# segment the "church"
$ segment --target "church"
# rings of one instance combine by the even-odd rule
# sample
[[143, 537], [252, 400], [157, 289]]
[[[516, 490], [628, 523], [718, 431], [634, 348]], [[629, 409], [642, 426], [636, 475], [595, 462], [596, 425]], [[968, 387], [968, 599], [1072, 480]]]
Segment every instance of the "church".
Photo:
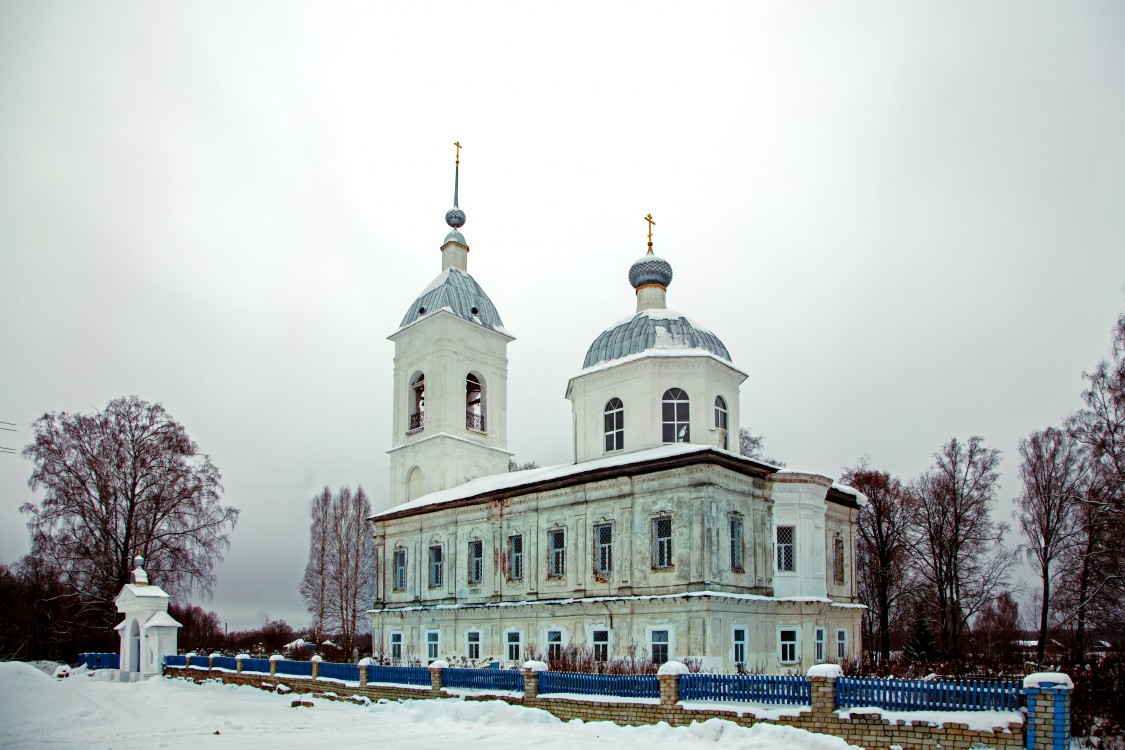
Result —
[[459, 143], [453, 206], [445, 216], [450, 229], [441, 247], [441, 273], [413, 300], [390, 340], [395, 343], [389, 507], [371, 516], [376, 552], [376, 588], [371, 616], [374, 652], [395, 663], [495, 663], [513, 667], [534, 653], [549, 661], [570, 644], [605, 662], [628, 656], [654, 661], [693, 659], [708, 671], [786, 673], [859, 655], [861, 611], [856, 588], [856, 528], [863, 495], [824, 476], [782, 469], [738, 454], [739, 388], [748, 375], [737, 367], [719, 336], [666, 305], [673, 266], [653, 253], [651, 214], [647, 252], [627, 270], [636, 298], [636, 314], [597, 334], [564, 393], [572, 406], [574, 461], [570, 464], [510, 472], [506, 437], [507, 345], [514, 340], [484, 289], [468, 272], [469, 245], [460, 230], [467, 218], [458, 205]]

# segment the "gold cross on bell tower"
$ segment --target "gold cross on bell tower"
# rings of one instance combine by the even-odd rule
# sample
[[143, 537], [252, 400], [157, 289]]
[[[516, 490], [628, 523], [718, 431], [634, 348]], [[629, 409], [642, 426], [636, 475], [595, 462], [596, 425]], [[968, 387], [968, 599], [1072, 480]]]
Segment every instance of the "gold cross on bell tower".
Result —
[[655, 224], [651, 212], [643, 218], [649, 224], [648, 229], [648, 254], [652, 254], [653, 252], [652, 248], [653, 244], [652, 239], [652, 229]]
[[455, 166], [459, 166], [459, 153], [461, 145], [458, 141], [454, 143], [456, 148], [455, 159]]

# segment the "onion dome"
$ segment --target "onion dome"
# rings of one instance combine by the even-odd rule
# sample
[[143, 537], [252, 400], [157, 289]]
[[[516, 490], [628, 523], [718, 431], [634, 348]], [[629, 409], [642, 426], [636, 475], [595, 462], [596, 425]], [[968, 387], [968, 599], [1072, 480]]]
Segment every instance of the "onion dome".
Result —
[[466, 223], [466, 216], [464, 212], [455, 205], [455, 206], [445, 213], [445, 222], [456, 231]]
[[670, 283], [673, 277], [673, 272], [670, 263], [664, 259], [649, 253], [633, 263], [629, 270], [629, 282], [636, 289], [648, 285], [656, 285], [666, 288]]

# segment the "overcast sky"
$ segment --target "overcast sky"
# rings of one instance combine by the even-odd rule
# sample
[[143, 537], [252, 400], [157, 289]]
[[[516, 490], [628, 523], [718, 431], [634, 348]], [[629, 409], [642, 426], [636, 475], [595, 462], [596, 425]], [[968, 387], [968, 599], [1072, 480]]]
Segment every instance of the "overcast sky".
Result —
[[[766, 451], [795, 467], [835, 476], [862, 457], [906, 479], [926, 469], [943, 440], [979, 434], [1003, 453], [1002, 514], [1018, 491], [1016, 442], [1032, 430], [1058, 423], [1080, 406], [1081, 374], [1108, 353], [1111, 323], [1125, 305], [1125, 4], [1118, 2], [434, 3], [0, 2], [0, 419], [18, 425], [0, 444], [19, 449], [31, 440], [30, 422], [46, 411], [92, 411], [127, 393], [164, 404], [224, 473], [225, 501], [242, 510], [211, 606], [232, 629], [260, 625], [266, 617], [308, 621], [296, 589], [306, 560], [309, 500], [319, 487], [363, 484], [377, 508], [386, 503], [393, 347], [387, 340], [417, 293], [437, 274], [452, 194], [453, 140], [463, 143], [461, 187], [470, 271], [489, 293], [510, 332], [509, 446], [520, 459], [559, 464], [572, 459], [566, 384], [597, 334], [635, 309], [627, 268], [645, 250], [645, 213], [655, 215], [655, 250], [675, 267], [668, 304], [717, 333], [748, 377], [741, 395], [743, 423], [766, 435]], [[0, 453], [0, 560], [11, 563], [26, 552], [27, 460]]]

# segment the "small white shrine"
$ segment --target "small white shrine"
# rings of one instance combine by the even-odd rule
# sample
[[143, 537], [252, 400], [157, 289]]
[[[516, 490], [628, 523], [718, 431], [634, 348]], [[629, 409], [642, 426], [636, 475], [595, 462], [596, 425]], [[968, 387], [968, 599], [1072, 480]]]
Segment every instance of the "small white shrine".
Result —
[[170, 596], [158, 586], [149, 584], [147, 575], [143, 568], [144, 559], [137, 555], [130, 583], [126, 584], [115, 599], [117, 610], [123, 614], [124, 620], [115, 627], [120, 636], [119, 658], [120, 662], [119, 676], [124, 681], [133, 681], [160, 673], [164, 656], [177, 653], [178, 629], [182, 626], [167, 613]]

